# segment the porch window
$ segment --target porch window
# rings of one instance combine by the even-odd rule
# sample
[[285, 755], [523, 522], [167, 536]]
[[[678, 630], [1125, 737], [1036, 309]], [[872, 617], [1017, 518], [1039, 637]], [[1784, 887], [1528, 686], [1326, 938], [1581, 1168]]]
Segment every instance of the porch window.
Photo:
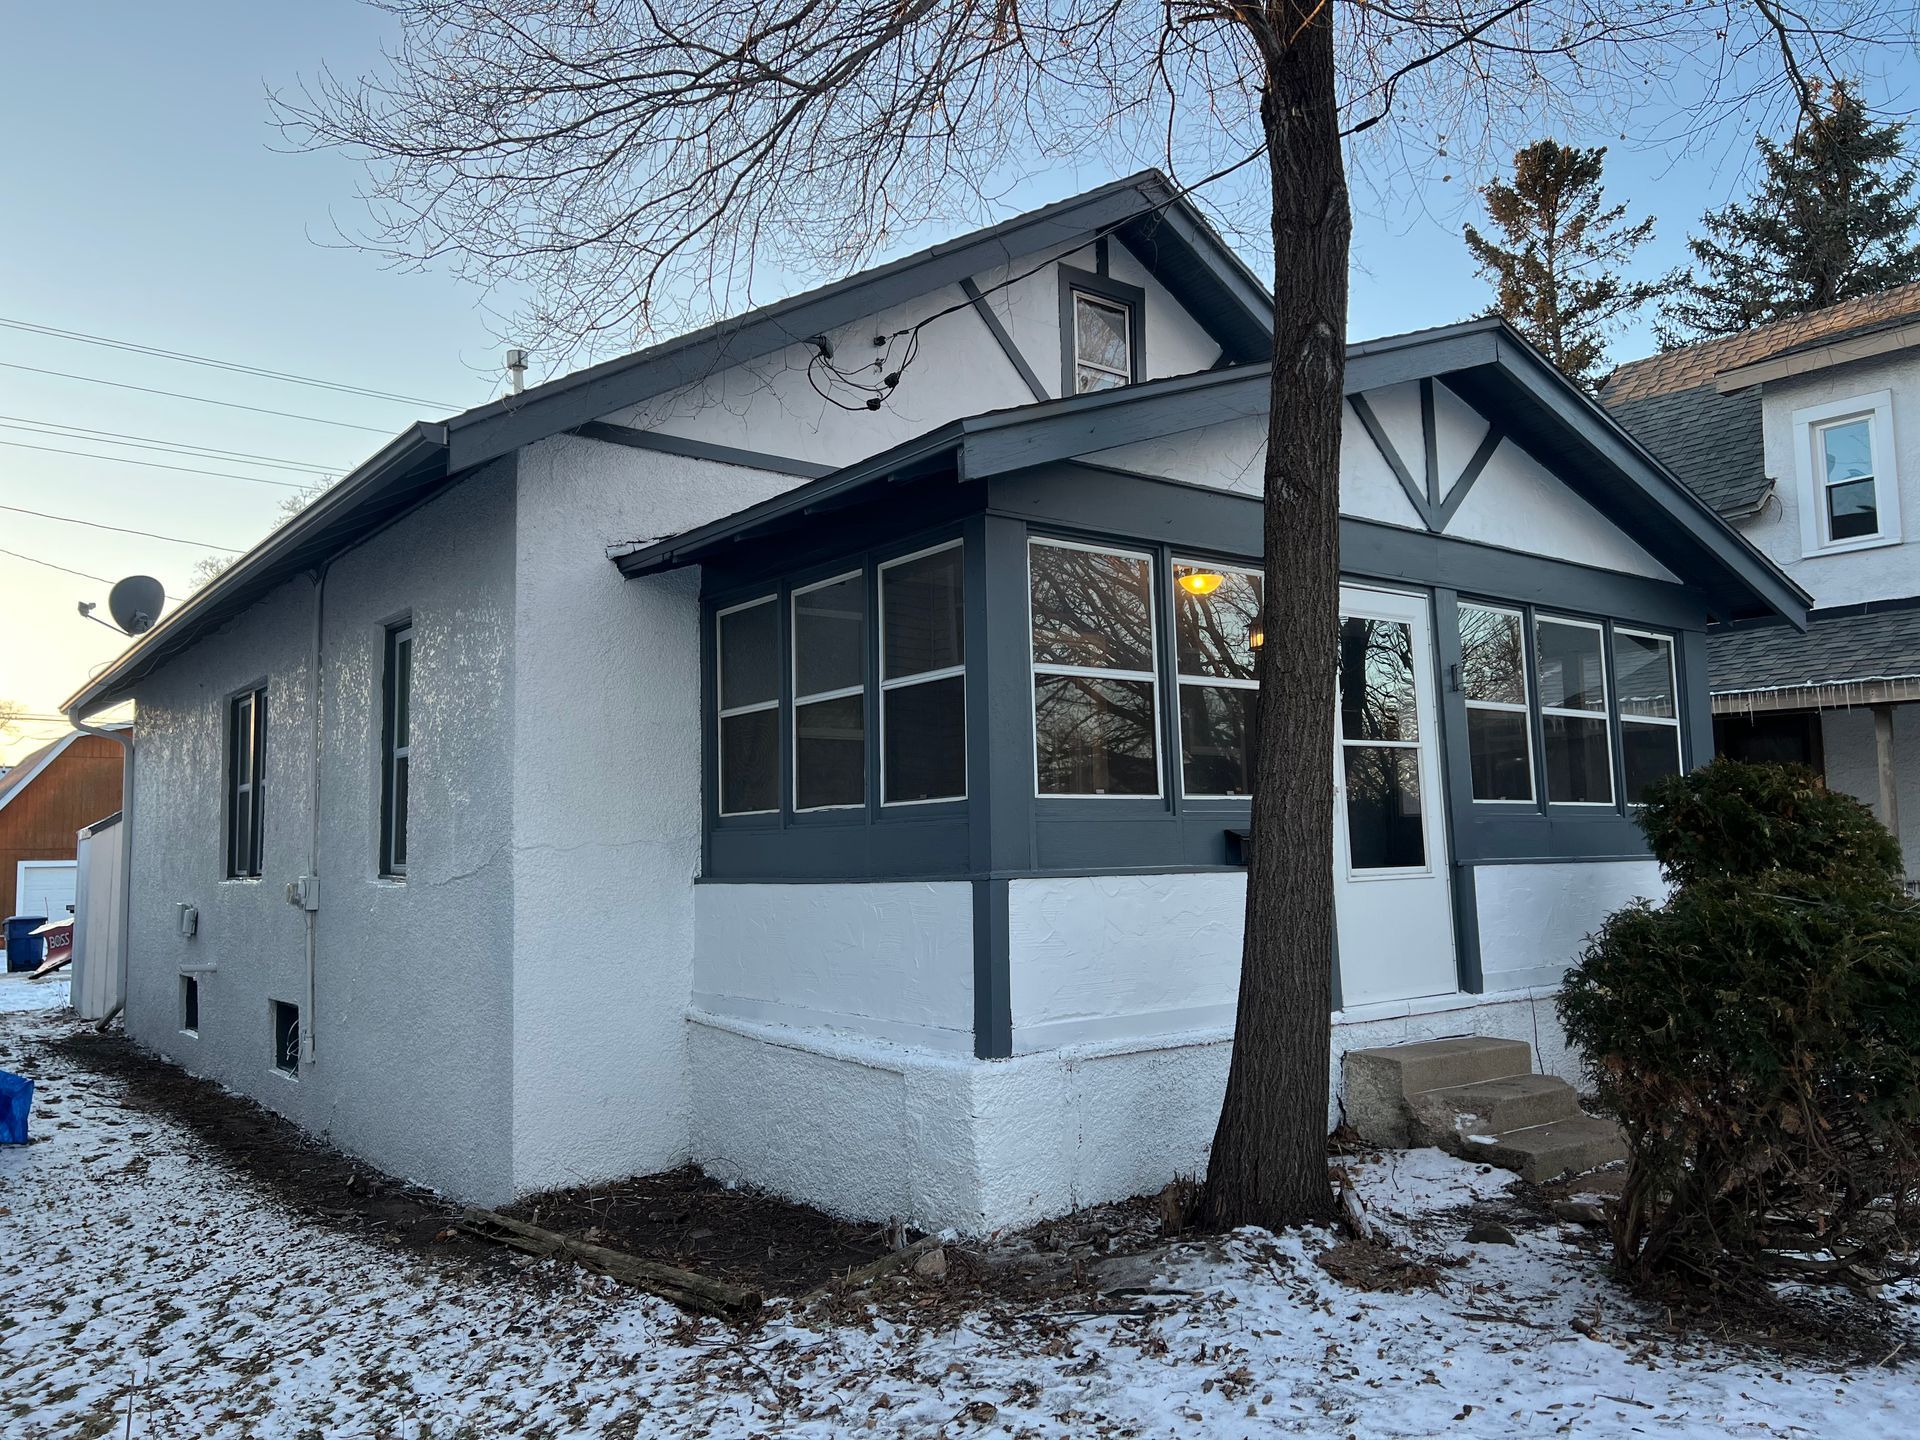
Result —
[[1549, 803], [1610, 806], [1614, 803], [1611, 745], [1603, 628], [1599, 623], [1541, 615], [1536, 617], [1535, 638], [1546, 768], [1546, 796]]
[[861, 570], [794, 590], [791, 597], [794, 688], [794, 809], [798, 811], [861, 807], [866, 799], [865, 694], [866, 662], [866, 576]]
[[1356, 871], [1421, 868], [1426, 862], [1420, 767], [1418, 697], [1412, 628], [1404, 621], [1353, 616], [1342, 620], [1339, 636], [1340, 757], [1346, 797], [1350, 868]]
[[879, 567], [881, 680], [882, 794], [883, 804], [913, 804], [964, 798], [967, 794], [963, 551], [959, 540], [936, 548], [887, 562]]
[[228, 747], [228, 781], [226, 869], [227, 878], [257, 878], [262, 874], [263, 800], [262, 785], [266, 707], [266, 692], [262, 687], [237, 696], [230, 703]]
[[1614, 667], [1620, 717], [1622, 757], [1626, 798], [1631, 805], [1643, 802], [1647, 787], [1657, 780], [1680, 772], [1681, 764], [1681, 738], [1673, 644], [1670, 638], [1617, 626], [1614, 630]]
[[1523, 617], [1519, 610], [1463, 604], [1458, 612], [1461, 647], [1460, 687], [1464, 695], [1473, 798], [1477, 801], [1530, 802], [1534, 799], [1533, 761]]
[[719, 810], [722, 815], [774, 813], [779, 809], [779, 707], [781, 688], [779, 608], [771, 595], [720, 611], [716, 617], [716, 666], [719, 710], [718, 729]]
[[1183, 792], [1191, 798], [1243, 797], [1251, 793], [1251, 765], [1258, 690], [1254, 664], [1262, 641], [1263, 577], [1258, 572], [1175, 560], [1173, 590]]
[[1033, 662], [1037, 792], [1044, 796], [1159, 796], [1157, 663], [1151, 556], [1061, 541], [1035, 539], [1029, 542], [1031, 639]]
[[411, 682], [414, 631], [410, 621], [389, 627], [386, 633], [383, 697], [383, 743], [380, 874], [400, 878], [407, 870], [410, 776]]

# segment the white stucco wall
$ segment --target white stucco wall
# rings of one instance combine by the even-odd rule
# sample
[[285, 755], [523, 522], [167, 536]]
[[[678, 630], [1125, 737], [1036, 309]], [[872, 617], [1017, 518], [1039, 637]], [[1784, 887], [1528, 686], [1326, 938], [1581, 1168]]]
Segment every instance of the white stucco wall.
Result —
[[1461, 503], [1444, 532], [1453, 537], [1619, 572], [1670, 581], [1677, 578], [1510, 440], [1497, 447], [1476, 484]]
[[520, 1192], [641, 1173], [683, 1162], [688, 1144], [684, 1010], [690, 993], [695, 938], [693, 893], [700, 855], [701, 755], [697, 571], [628, 582], [605, 556], [609, 542], [688, 529], [796, 484], [792, 477], [563, 437], [521, 451], [514, 555], [516, 664], [513, 701], [523, 725], [512, 760], [514, 913], [512, 1157], [515, 1186]]
[[[326, 581], [321, 786], [319, 946], [313, 1060], [294, 1081], [271, 1067], [270, 1000], [305, 1005], [305, 919], [284, 900], [286, 882], [309, 870], [313, 588], [305, 579], [284, 586], [139, 686], [127, 1026], [135, 1039], [287, 1116], [389, 1172], [477, 1200], [503, 1200], [513, 1189], [508, 1146], [510, 1034], [512, 658], [514, 493], [510, 465], [498, 465], [335, 561]], [[380, 695], [386, 624], [410, 612], [415, 629], [408, 879], [378, 878]], [[264, 873], [259, 880], [224, 881], [226, 705], [233, 693], [265, 681]], [[200, 970], [199, 1037], [178, 1032], [181, 968]], [[177, 901], [199, 908], [198, 937], [179, 935]]]
[[[1744, 534], [1824, 607], [1920, 594], [1920, 563], [1914, 558], [1920, 538], [1920, 359], [1910, 352], [1765, 384], [1761, 392], [1766, 475], [1774, 481], [1773, 492], [1758, 515], [1739, 524]], [[1867, 396], [1879, 391], [1891, 391], [1895, 459], [1904, 543], [1829, 555], [1805, 554], [1801, 513], [1809, 503], [1806, 485], [1812, 456], [1800, 457], [1792, 420], [1795, 411]]]
[[839, 884], [730, 884], [701, 886], [696, 890], [693, 1005], [700, 1010], [737, 1019], [836, 1030], [969, 1056], [974, 1049], [972, 885], [966, 881]]
[[1661, 899], [1668, 892], [1655, 861], [1643, 860], [1494, 864], [1477, 866], [1474, 872], [1484, 987], [1488, 992], [1557, 984], [1563, 971], [1581, 952], [1587, 939], [1612, 912], [1639, 898]]
[[[1877, 812], [1879, 794], [1877, 745], [1872, 710], [1865, 708], [1826, 710], [1820, 715], [1826, 780], [1832, 788], [1852, 796]], [[1920, 705], [1909, 704], [1894, 707], [1894, 751], [1901, 843], [1909, 879], [1920, 875]]]
[[1230, 1025], [1237, 989], [1244, 920], [1245, 876], [1240, 872], [1050, 877], [1009, 881], [1009, 955], [1013, 1045], [1016, 1053]]

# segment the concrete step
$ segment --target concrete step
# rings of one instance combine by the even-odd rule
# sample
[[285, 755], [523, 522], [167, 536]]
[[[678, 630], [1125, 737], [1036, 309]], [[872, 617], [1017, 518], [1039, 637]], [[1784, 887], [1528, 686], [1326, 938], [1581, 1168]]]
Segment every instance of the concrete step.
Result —
[[1528, 1183], [1544, 1183], [1565, 1174], [1584, 1173], [1626, 1158], [1626, 1147], [1617, 1126], [1610, 1121], [1583, 1115], [1492, 1135], [1468, 1135], [1461, 1138], [1462, 1153], [1469, 1158], [1516, 1171]]
[[1572, 1086], [1558, 1077], [1538, 1074], [1522, 1074], [1431, 1090], [1409, 1097], [1417, 1117], [1431, 1128], [1478, 1134], [1495, 1134], [1580, 1116], [1578, 1096]]
[[1346, 1052], [1343, 1060], [1345, 1113], [1356, 1132], [1368, 1143], [1394, 1148], [1431, 1142], [1417, 1136], [1409, 1096], [1532, 1072], [1531, 1050], [1526, 1042], [1463, 1036]]

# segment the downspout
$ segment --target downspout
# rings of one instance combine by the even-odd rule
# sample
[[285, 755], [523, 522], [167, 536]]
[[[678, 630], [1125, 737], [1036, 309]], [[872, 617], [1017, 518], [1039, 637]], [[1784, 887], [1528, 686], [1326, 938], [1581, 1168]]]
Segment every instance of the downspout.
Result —
[[66, 712], [67, 720], [77, 732], [109, 739], [121, 746], [123, 763], [120, 835], [120, 920], [116, 942], [116, 962], [121, 978], [121, 996], [97, 1024], [101, 1031], [124, 1010], [130, 975], [128, 962], [130, 954], [132, 865], [134, 806], [134, 747], [131, 730], [109, 730], [88, 724], [80, 718], [81, 707], [76, 704]]
[[315, 1054], [314, 1031], [316, 1010], [317, 926], [319, 903], [319, 865], [321, 830], [321, 763], [322, 757], [323, 627], [325, 584], [333, 560], [331, 556], [313, 571], [314, 596], [311, 653], [312, 695], [312, 726], [309, 785], [310, 825], [309, 863], [305, 875], [290, 890], [289, 899], [303, 908], [306, 928], [306, 962], [300, 1033], [303, 1065], [312, 1066]]

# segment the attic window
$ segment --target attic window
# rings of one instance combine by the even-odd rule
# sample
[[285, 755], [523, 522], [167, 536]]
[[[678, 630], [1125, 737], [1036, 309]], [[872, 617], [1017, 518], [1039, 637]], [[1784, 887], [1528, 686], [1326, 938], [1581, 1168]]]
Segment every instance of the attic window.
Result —
[[1115, 388], [1132, 383], [1132, 309], [1128, 306], [1077, 290], [1073, 292], [1075, 376], [1075, 390], [1079, 393]]
[[1803, 551], [1807, 555], [1893, 544], [1901, 538], [1898, 489], [1892, 431], [1890, 393], [1880, 392], [1795, 411], [1793, 415]]

